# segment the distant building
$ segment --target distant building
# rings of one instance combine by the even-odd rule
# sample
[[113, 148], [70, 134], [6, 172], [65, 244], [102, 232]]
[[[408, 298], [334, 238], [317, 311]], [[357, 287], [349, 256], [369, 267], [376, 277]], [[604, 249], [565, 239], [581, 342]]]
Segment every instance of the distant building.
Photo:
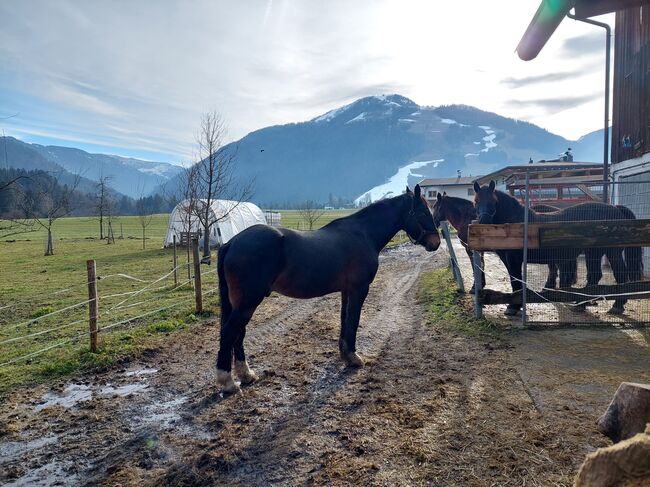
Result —
[[448, 178], [424, 179], [419, 183], [426, 201], [432, 205], [435, 201], [438, 193], [442, 194], [446, 192], [449, 196], [459, 197], [472, 201], [474, 197], [473, 182], [481, 176], [475, 176], [466, 177], [458, 176], [460, 177]]

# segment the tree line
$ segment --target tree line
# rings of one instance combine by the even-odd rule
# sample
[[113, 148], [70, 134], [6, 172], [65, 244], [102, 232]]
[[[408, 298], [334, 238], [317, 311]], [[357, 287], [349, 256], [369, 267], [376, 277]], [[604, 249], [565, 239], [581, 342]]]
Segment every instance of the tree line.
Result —
[[112, 222], [117, 215], [139, 215], [143, 229], [143, 247], [145, 239], [145, 231], [154, 213], [168, 212], [176, 203], [159, 195], [142, 196], [136, 199], [116, 193], [108, 185], [110, 178], [102, 177], [96, 185], [96, 192], [81, 191], [79, 187], [80, 177], [76, 175], [71, 182], [62, 183], [63, 172], [49, 172], [41, 170], [28, 170], [12, 168], [0, 169], [0, 239], [40, 229], [47, 230], [47, 245], [45, 256], [54, 254], [52, 227], [58, 219], [68, 216], [98, 216], [101, 239], [107, 238], [109, 244], [113, 241]]

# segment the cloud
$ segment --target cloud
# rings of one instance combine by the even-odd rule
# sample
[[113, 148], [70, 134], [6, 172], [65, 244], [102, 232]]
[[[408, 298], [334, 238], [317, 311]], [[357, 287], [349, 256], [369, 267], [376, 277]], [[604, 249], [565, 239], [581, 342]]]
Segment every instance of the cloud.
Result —
[[599, 92], [590, 94], [578, 96], [569, 96], [539, 99], [521, 100], [507, 100], [504, 105], [514, 108], [527, 108], [529, 109], [535, 107], [540, 108], [547, 113], [562, 111], [580, 106], [603, 96], [602, 92]]
[[604, 54], [605, 50], [605, 39], [603, 31], [593, 31], [595, 32], [576, 37], [568, 38], [563, 41], [561, 49], [562, 54], [568, 57], [581, 59], [579, 58], [586, 56]]
[[501, 80], [501, 83], [512, 88], [518, 88], [530, 85], [568, 80], [569, 79], [573, 79], [581, 74], [578, 72], [557, 72], [553, 73], [548, 73], [540, 75], [531, 76], [520, 78], [508, 77]]

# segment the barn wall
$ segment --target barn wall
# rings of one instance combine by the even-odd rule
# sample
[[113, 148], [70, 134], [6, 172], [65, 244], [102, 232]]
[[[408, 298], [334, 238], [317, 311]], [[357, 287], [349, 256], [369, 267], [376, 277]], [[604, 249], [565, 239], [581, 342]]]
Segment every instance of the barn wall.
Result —
[[614, 163], [636, 158], [650, 151], [650, 6], [622, 10], [616, 13], [614, 71], [613, 123], [611, 160]]

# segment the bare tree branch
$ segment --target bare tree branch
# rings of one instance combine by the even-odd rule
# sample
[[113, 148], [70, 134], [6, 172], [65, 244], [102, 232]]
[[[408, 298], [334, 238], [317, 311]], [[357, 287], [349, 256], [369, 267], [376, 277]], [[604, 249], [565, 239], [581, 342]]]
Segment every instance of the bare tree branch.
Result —
[[298, 212], [302, 219], [306, 221], [309, 226], [309, 230], [313, 230], [314, 225], [322, 216], [325, 212], [325, 210], [321, 208], [317, 208], [318, 205], [313, 201], [309, 200], [302, 203], [298, 206]]
[[[227, 218], [238, 206], [242, 202], [250, 199], [254, 182], [250, 180], [243, 183], [238, 182], [235, 177], [236, 161], [236, 148], [231, 147], [224, 147], [226, 128], [222, 119], [214, 110], [203, 115], [197, 137], [198, 155], [196, 178], [196, 190], [200, 199], [195, 210], [203, 231], [203, 252], [204, 260], [210, 261], [210, 232], [213, 225]], [[225, 205], [224, 209], [218, 213], [213, 212], [213, 203], [218, 200], [228, 200], [232, 203]]]

